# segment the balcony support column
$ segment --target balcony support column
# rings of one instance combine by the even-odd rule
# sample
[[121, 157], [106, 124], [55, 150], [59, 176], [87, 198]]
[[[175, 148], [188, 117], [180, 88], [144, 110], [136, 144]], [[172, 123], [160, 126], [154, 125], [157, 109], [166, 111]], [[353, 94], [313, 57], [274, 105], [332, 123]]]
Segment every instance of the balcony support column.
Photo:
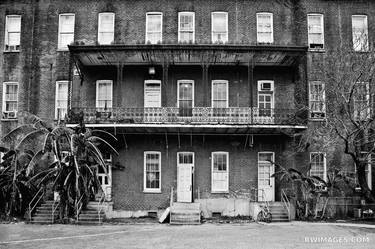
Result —
[[118, 98], [114, 99], [117, 103], [113, 103], [113, 107], [121, 107], [122, 105], [121, 100], [122, 102], [122, 94], [123, 76], [123, 71], [124, 65], [120, 62], [119, 62], [116, 67], [117, 69], [117, 78], [116, 87], [116, 91], [113, 91], [117, 93], [116, 97]]
[[249, 107], [251, 108], [250, 115], [250, 122], [253, 123], [254, 109], [253, 107], [257, 104], [255, 104], [253, 99], [254, 97], [254, 62], [252, 54], [248, 63], [247, 71], [248, 80], [247, 78], [248, 83], [249, 95]]
[[169, 65], [168, 63], [163, 63], [162, 68], [162, 89], [161, 87], [162, 94], [161, 92], [162, 100], [162, 106], [169, 106], [166, 92], [167, 86], [168, 88], [168, 83]]
[[211, 105], [209, 105], [208, 96], [208, 86], [209, 88], [208, 79], [208, 64], [204, 64], [206, 63], [202, 64], [202, 79], [204, 94], [204, 106], [207, 107]]

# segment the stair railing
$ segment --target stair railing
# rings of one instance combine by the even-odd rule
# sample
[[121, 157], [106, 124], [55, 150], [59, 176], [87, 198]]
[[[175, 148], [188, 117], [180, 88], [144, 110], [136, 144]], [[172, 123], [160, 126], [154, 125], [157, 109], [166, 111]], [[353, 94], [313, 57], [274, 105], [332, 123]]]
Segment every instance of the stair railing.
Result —
[[54, 220], [55, 212], [59, 206], [58, 203], [60, 202], [58, 200], [54, 200], [53, 204], [52, 205], [52, 217], [51, 220], [53, 224], [54, 222]]
[[82, 195], [79, 200], [76, 204], [76, 219], [77, 223], [79, 221], [79, 217], [83, 204], [82, 202], [81, 202], [84, 195]]
[[106, 197], [104, 190], [101, 194], [100, 200], [99, 200], [97, 209], [98, 211], [98, 218], [100, 224], [101, 222], [101, 211], [103, 210], [104, 204]]
[[170, 207], [172, 207], [174, 201], [173, 197], [174, 191], [173, 185], [171, 188], [170, 199]]
[[45, 189], [43, 185], [37, 192], [34, 196], [32, 200], [30, 201], [29, 206], [29, 211], [28, 213], [29, 217], [29, 221], [31, 221], [32, 212], [33, 212], [36, 207], [39, 203], [42, 198], [43, 198], [45, 194]]
[[281, 195], [283, 204], [287, 210], [288, 214], [288, 220], [290, 221], [291, 216], [290, 215], [290, 203], [289, 199], [286, 194], [283, 188], [281, 191]]

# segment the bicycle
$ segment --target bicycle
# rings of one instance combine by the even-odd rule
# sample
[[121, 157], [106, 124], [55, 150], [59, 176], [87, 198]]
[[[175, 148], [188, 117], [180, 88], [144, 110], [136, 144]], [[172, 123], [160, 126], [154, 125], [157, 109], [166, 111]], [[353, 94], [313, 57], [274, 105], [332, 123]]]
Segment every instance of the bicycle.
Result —
[[268, 206], [267, 205], [263, 205], [262, 204], [261, 209], [257, 216], [257, 221], [270, 223], [272, 220], [272, 215], [270, 211]]

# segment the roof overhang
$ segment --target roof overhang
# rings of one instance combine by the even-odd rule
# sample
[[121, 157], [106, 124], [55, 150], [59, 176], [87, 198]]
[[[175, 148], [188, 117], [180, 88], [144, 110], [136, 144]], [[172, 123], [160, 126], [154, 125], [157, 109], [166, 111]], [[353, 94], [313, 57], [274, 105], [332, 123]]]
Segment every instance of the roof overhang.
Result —
[[[209, 135], [222, 134], [235, 135], [260, 134], [274, 135], [287, 134], [292, 134], [308, 128], [304, 125], [215, 125], [171, 124], [111, 124], [107, 123], [105, 124], [85, 124], [86, 127], [93, 128], [104, 129], [117, 134], [188, 134], [204, 134]], [[67, 127], [74, 127], [79, 124], [68, 124]]]
[[298, 63], [298, 58], [306, 54], [307, 50], [307, 46], [291, 46], [259, 45], [255, 46], [249, 45], [204, 45], [188, 44], [184, 45], [178, 44], [171, 44], [149, 45], [144, 44], [142, 45], [73, 45], [69, 46], [69, 50], [74, 59], [80, 67], [95, 66], [140, 65], [156, 65], [160, 64], [177, 65], [200, 65], [204, 64], [209, 65], [243, 65], [266, 66], [292, 66]]

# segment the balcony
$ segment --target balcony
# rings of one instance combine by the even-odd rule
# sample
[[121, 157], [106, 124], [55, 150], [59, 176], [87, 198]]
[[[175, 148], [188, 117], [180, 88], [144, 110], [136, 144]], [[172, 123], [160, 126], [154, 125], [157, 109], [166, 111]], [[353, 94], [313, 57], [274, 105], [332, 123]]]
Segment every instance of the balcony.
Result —
[[298, 113], [293, 109], [260, 109], [256, 107], [238, 107], [222, 108], [200, 107], [189, 108], [167, 107], [133, 108], [125, 108], [121, 107], [115, 108], [105, 108], [86, 107], [84, 108], [71, 108], [68, 117], [68, 123], [73, 124], [78, 123], [82, 119], [87, 124], [163, 124], [196, 125], [267, 125], [292, 126], [305, 125], [307, 115], [303, 113]]

